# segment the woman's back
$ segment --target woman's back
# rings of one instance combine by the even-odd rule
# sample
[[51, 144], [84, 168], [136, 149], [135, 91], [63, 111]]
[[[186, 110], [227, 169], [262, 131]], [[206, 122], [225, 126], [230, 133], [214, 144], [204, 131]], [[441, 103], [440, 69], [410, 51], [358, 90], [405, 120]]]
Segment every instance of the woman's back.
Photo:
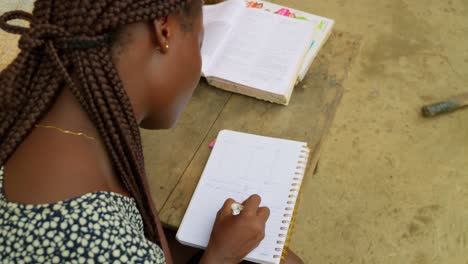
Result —
[[[143, 122], [154, 127], [160, 125], [162, 115], [174, 120], [176, 111], [159, 111], [170, 103], [179, 104], [186, 102], [195, 88], [200, 74], [201, 62], [199, 53], [202, 25], [201, 2], [186, 0], [123, 0], [69, 1], [35, 0], [33, 14], [18, 10], [0, 14], [0, 28], [7, 32], [20, 35], [18, 45], [21, 51], [13, 62], [0, 73], [0, 167], [6, 167], [6, 174], [2, 176], [3, 196], [0, 205], [5, 214], [0, 215], [0, 246], [6, 248], [0, 252], [0, 259], [19, 261], [24, 257], [33, 257], [53, 250], [55, 256], [68, 257], [74, 252], [76, 260], [77, 251], [67, 250], [67, 245], [78, 251], [73, 238], [77, 234], [77, 240], [87, 241], [86, 235], [93, 241], [83, 242], [93, 248], [83, 248], [87, 257], [100, 249], [93, 244], [103, 241], [112, 242], [99, 236], [104, 235], [115, 240], [102, 257], [119, 255], [136, 243], [137, 248], [148, 248], [148, 253], [140, 257], [152, 257], [152, 263], [164, 262], [158, 243], [163, 249], [170, 264], [170, 252], [147, 185], [139, 126]], [[190, 61], [190, 72], [180, 76], [166, 78], [181, 61], [180, 53], [174, 50], [182, 50], [198, 59], [198, 63], [187, 57], [183, 61]], [[156, 93], [175, 92], [159, 103], [147, 99]], [[48, 205], [23, 207], [13, 202], [28, 204], [54, 203]], [[93, 223], [93, 228], [79, 226], [85, 223]], [[186, 100], [176, 100], [183, 91]], [[92, 207], [94, 215], [83, 215]], [[150, 111], [150, 106], [159, 105], [159, 109]], [[130, 201], [116, 192], [130, 196]], [[159, 63], [147, 64], [152, 58]], [[70, 200], [65, 198], [86, 194]], [[11, 23], [21, 19], [25, 23]], [[54, 248], [42, 245], [52, 243]], [[112, 221], [104, 219], [108, 214]], [[50, 241], [46, 233], [55, 239]], [[196, 30], [191, 27], [196, 21]], [[158, 85], [165, 81], [164, 88]], [[60, 230], [62, 225], [69, 229]], [[90, 190], [100, 192], [89, 194]], [[125, 237], [135, 237], [131, 241]]]

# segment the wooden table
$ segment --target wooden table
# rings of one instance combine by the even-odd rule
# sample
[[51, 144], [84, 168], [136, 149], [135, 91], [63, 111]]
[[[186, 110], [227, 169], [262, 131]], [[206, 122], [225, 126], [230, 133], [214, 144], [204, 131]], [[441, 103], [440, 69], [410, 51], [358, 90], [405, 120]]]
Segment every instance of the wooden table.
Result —
[[175, 128], [163, 131], [142, 131], [142, 135], [148, 176], [153, 196], [160, 214], [161, 221], [168, 227], [175, 229], [179, 226], [211, 151], [208, 147], [209, 142], [216, 138], [218, 131], [226, 129], [307, 142], [313, 151], [308, 165], [309, 169], [304, 180], [310, 180], [317, 165], [321, 146], [333, 119], [343, 93], [343, 85], [352, 62], [360, 47], [360, 37], [341, 32], [334, 32], [319, 54], [304, 81], [295, 87], [289, 106], [277, 105], [241, 95], [235, 94], [211, 87], [205, 81], [201, 82], [188, 106]]

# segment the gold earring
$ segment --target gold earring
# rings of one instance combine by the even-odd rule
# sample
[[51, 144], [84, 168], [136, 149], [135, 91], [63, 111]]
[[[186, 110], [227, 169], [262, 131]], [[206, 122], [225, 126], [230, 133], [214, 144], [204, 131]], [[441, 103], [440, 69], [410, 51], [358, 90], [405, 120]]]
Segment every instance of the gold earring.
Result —
[[165, 48], [166, 46], [166, 49], [169, 49], [169, 44], [166, 44]]

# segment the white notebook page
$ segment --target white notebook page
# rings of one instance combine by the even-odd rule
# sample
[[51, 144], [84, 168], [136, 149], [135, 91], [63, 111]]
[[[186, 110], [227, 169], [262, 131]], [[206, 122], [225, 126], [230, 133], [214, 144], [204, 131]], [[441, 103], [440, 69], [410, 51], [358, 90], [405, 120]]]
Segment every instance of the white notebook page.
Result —
[[283, 247], [276, 242], [285, 238], [278, 237], [280, 233], [286, 235], [287, 231], [280, 228], [289, 226], [281, 221], [291, 219], [284, 216], [286, 207], [293, 207], [288, 201], [295, 201], [295, 198], [289, 198], [291, 186], [297, 170], [298, 162], [306, 144], [301, 142], [270, 138], [223, 130], [219, 134], [214, 148], [190, 203], [176, 237], [181, 243], [204, 248], [208, 243], [214, 221], [217, 213], [226, 199], [232, 198], [239, 202], [243, 201], [253, 194], [259, 194], [262, 198], [262, 206], [269, 206], [271, 213], [266, 225], [266, 234], [265, 238], [256, 249], [247, 256], [248, 260], [264, 263], [279, 263], [279, 259], [273, 256], [282, 254], [274, 249]]
[[212, 76], [261, 90], [277, 94], [285, 95], [292, 89], [304, 57], [312, 40], [312, 33], [314, 29], [312, 22], [289, 18], [251, 8], [243, 8], [236, 17], [234, 25], [220, 49], [212, 60], [208, 69], [206, 69], [205, 76]]

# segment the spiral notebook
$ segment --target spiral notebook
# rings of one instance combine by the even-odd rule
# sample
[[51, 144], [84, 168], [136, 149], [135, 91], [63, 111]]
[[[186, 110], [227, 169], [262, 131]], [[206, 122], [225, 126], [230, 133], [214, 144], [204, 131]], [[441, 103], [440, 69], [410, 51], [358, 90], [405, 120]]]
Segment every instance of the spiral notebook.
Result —
[[251, 194], [259, 194], [262, 198], [262, 205], [270, 208], [270, 217], [266, 223], [265, 238], [245, 259], [259, 263], [280, 263], [284, 249], [288, 242], [292, 229], [295, 207], [308, 160], [309, 150], [306, 143], [224, 130], [219, 133], [214, 147], [185, 214], [176, 237], [180, 243], [194, 247], [203, 248], [207, 246], [216, 215], [226, 199], [231, 198], [239, 202], [244, 202]]

